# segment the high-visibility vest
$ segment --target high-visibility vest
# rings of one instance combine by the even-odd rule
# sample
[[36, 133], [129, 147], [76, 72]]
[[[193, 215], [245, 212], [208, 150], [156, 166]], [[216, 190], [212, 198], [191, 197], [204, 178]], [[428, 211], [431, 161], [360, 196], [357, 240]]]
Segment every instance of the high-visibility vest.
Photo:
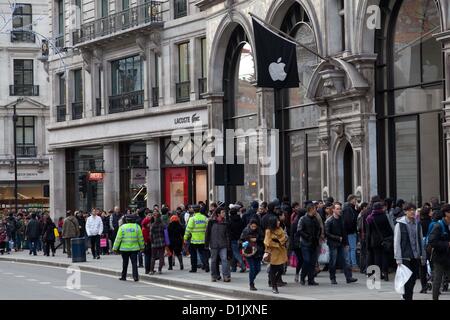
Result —
[[144, 241], [142, 231], [139, 225], [135, 223], [127, 223], [120, 226], [120, 227], [117, 233], [113, 248], [114, 251], [138, 251], [144, 249]]
[[200, 213], [195, 213], [194, 216], [189, 219], [186, 229], [184, 239], [189, 240], [191, 244], [205, 244], [205, 237], [208, 220], [206, 216]]

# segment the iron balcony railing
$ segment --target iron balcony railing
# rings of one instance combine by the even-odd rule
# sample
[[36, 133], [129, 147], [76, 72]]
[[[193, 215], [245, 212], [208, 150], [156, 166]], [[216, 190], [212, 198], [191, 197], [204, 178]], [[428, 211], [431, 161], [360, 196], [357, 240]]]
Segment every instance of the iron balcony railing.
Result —
[[37, 153], [37, 149], [36, 146], [21, 145], [17, 145], [16, 147], [17, 157], [36, 157]]
[[144, 91], [140, 90], [141, 91], [136, 91], [113, 96], [109, 96], [109, 114], [129, 111], [134, 110], [143, 109]]
[[198, 79], [198, 85], [199, 95], [199, 99], [204, 99], [204, 95], [206, 94], [207, 90], [207, 78], [202, 78]]
[[100, 116], [101, 114], [101, 98], [96, 98], [96, 116]]
[[11, 42], [27, 42], [34, 43], [35, 41], [35, 34], [32, 32], [28, 30], [13, 30], [15, 31], [11, 31], [10, 35], [11, 39]]
[[10, 85], [10, 96], [39, 96], [39, 85]]
[[72, 120], [82, 119], [83, 115], [83, 103], [81, 102], [75, 102], [73, 103], [72, 104]]
[[73, 33], [73, 44], [75, 45], [101, 37], [113, 34], [113, 33], [149, 23], [162, 22], [162, 17], [161, 2], [155, 1], [151, 1], [140, 5], [132, 7], [117, 13], [86, 23], [82, 24], [80, 29], [75, 30]]
[[59, 105], [55, 108], [57, 108], [57, 122], [61, 122], [66, 121], [66, 106], [64, 103], [63, 105]]
[[190, 101], [190, 81], [184, 81], [186, 82], [181, 82], [176, 84], [176, 102], [178, 103]]
[[159, 104], [159, 87], [153, 87], [152, 90], [152, 105], [153, 107], [157, 107]]

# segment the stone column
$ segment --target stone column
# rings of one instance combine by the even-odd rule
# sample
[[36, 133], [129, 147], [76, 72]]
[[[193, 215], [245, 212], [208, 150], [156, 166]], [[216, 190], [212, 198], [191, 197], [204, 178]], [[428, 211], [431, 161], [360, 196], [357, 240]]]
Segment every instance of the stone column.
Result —
[[50, 210], [50, 214], [53, 220], [54, 219], [61, 216], [65, 217], [66, 207], [66, 182], [65, 149], [55, 150], [49, 151], [49, 165], [50, 187], [49, 185], [50, 193], [50, 204], [49, 202]]
[[104, 173], [103, 186], [103, 200], [104, 198], [103, 209], [108, 210], [113, 209], [114, 206], [119, 205], [120, 193], [120, 176], [119, 157], [118, 144], [109, 144], [103, 146]]
[[[276, 186], [276, 176], [281, 161], [279, 152], [280, 148], [276, 148], [279, 143], [279, 139], [276, 139], [274, 146], [271, 142], [270, 136], [276, 132], [271, 130], [275, 128], [275, 116], [274, 93], [274, 89], [264, 88], [257, 88], [257, 93], [258, 127], [261, 140], [258, 145], [258, 197], [259, 201], [271, 201], [271, 199], [275, 199], [277, 195]], [[263, 138], [267, 132], [267, 138]]]
[[[206, 95], [207, 102], [208, 118], [208, 129], [212, 132], [216, 130], [224, 135], [223, 116], [223, 100], [224, 94], [221, 92], [217, 92]], [[208, 164], [208, 194], [209, 202], [225, 201], [225, 190], [224, 186], [215, 186], [215, 162], [211, 160]], [[222, 151], [217, 150], [215, 154], [218, 156], [224, 156]], [[225, 158], [223, 158], [223, 162], [225, 163]]]
[[162, 194], [161, 189], [161, 171], [160, 146], [159, 139], [154, 139], [146, 141], [147, 165], [147, 174], [146, 178], [147, 188], [147, 207], [152, 208], [154, 204], [160, 204], [162, 200], [161, 198]]

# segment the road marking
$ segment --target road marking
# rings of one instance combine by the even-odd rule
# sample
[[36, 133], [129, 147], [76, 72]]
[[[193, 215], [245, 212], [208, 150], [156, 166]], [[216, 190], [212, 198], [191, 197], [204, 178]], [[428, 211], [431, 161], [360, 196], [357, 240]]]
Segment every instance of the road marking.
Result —
[[83, 293], [89, 295], [93, 294], [92, 293], [88, 291], [80, 291]]
[[[150, 286], [158, 287], [167, 289], [195, 294], [199, 295], [204, 297], [205, 296], [219, 300], [232, 300], [236, 298], [224, 296], [217, 294], [202, 292], [195, 290], [160, 284], [144, 281], [140, 281], [141, 284], [146, 284]], [[117, 280], [116, 276], [95, 272], [80, 270], [83, 273], [112, 278]], [[56, 269], [65, 270], [68, 268], [62, 267], [43, 265], [39, 265], [39, 267], [53, 268]], [[20, 264], [36, 266], [36, 264], [23, 262], [17, 262]], [[137, 299], [135, 297], [131, 296], [133, 299]], [[60, 286], [55, 288], [61, 288]]]
[[[170, 298], [168, 298], [164, 296], [154, 295], [141, 295], [141, 297], [150, 298], [147, 300], [173, 300]], [[151, 299], [154, 298], [156, 299]]]
[[168, 297], [174, 298], [176, 300], [189, 300], [189, 299], [181, 297], [169, 295], [165, 295]]
[[19, 278], [23, 278], [26, 276], [21, 275], [17, 275], [14, 277]]
[[51, 284], [51, 282], [41, 282], [38, 284], [46, 285]]
[[33, 279], [26, 279], [27, 281], [34, 282], [38, 281], [39, 280]]
[[9, 272], [7, 272], [3, 274], [7, 275], [13, 275], [13, 273]]
[[130, 299], [143, 300], [149, 300], [147, 299], [139, 298], [135, 296], [129, 295], [124, 295], [124, 297], [126, 297]]

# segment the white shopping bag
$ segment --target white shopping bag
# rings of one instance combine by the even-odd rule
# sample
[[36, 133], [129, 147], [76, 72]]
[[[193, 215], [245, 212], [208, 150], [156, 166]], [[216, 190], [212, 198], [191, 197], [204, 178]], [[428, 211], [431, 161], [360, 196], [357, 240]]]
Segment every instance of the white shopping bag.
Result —
[[330, 251], [328, 246], [325, 241], [320, 246], [320, 253], [318, 259], [319, 264], [325, 264], [329, 263], [330, 257]]
[[397, 269], [395, 277], [395, 291], [403, 296], [404, 292], [404, 286], [411, 276], [412, 275], [412, 271], [407, 267], [403, 264], [402, 264], [397, 267]]

